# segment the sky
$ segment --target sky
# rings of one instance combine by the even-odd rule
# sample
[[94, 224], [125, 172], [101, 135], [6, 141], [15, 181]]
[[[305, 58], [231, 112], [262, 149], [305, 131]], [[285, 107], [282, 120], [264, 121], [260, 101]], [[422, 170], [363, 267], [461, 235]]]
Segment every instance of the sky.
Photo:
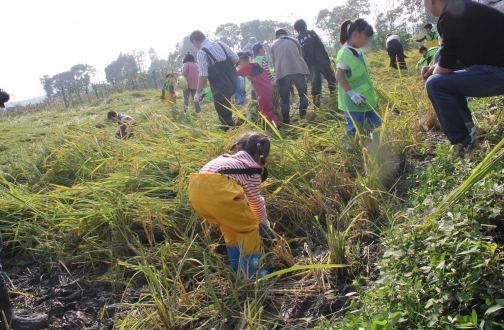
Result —
[[175, 44], [194, 30], [214, 31], [218, 25], [230, 22], [237, 24], [255, 19], [293, 22], [301, 17], [307, 21], [309, 28], [314, 28], [315, 20], [319, 10], [344, 4], [344, 0], [312, 0], [303, 3], [295, 2], [274, 1], [265, 3], [218, 0], [212, 8], [212, 1], [205, 0], [181, 1], [167, 0], [163, 1], [99, 0], [74, 1], [50, 0], [43, 1], [25, 0], [2, 0], [2, 48], [0, 52], [0, 88], [11, 94], [11, 103], [44, 95], [45, 93], [38, 79], [46, 74], [51, 76], [68, 70], [74, 65], [82, 63], [95, 66], [98, 76], [93, 79], [105, 80], [104, 67], [117, 58], [119, 52], [128, 53], [134, 50], [147, 52], [152, 46], [160, 58], [167, 58], [168, 54], [175, 50]]

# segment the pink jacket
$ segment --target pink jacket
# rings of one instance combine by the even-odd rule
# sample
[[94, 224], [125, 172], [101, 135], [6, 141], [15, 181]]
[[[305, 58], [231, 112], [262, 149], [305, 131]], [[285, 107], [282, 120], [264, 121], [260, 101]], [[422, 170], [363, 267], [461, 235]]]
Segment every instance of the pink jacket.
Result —
[[197, 89], [198, 85], [199, 73], [199, 68], [197, 64], [193, 62], [186, 62], [183, 67], [182, 73], [183, 75], [186, 79], [188, 83], [188, 88], [191, 89]]

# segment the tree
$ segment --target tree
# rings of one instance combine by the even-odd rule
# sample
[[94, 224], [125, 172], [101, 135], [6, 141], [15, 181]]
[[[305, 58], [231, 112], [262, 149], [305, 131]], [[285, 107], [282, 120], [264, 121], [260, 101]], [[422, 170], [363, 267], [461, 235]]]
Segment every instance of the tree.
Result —
[[53, 81], [51, 77], [49, 75], [45, 75], [41, 78], [39, 78], [40, 82], [42, 85], [45, 92], [46, 92], [46, 96], [50, 99], [54, 93]]
[[[87, 64], [77, 64], [72, 67], [69, 71], [62, 72], [57, 74], [53, 76], [45, 75], [41, 78], [39, 78], [40, 82], [41, 83], [48, 98], [52, 97], [59, 94], [59, 89], [78, 86], [86, 86], [90, 84], [92, 75], [93, 77], [96, 73], [96, 69], [92, 66]], [[58, 90], [55, 94], [55, 89]]]
[[151, 47], [148, 51], [150, 62], [151, 60], [151, 63], [157, 60], [158, 60], [157, 54], [155, 50]]
[[426, 10], [424, 4], [424, 0], [402, 0], [402, 6], [407, 14], [406, 18], [408, 22], [412, 23], [413, 28], [422, 28], [425, 23], [431, 23], [435, 24], [436, 20], [431, 13]]
[[320, 10], [317, 17], [316, 26], [328, 34], [333, 42], [338, 42], [341, 26], [345, 20], [350, 20], [370, 14], [370, 7], [369, 0], [348, 0], [344, 6], [339, 6], [335, 7], [331, 10], [327, 9]]
[[241, 39], [240, 31], [240, 27], [233, 23], [225, 23], [227, 24], [222, 24], [217, 27], [215, 34], [215, 38], [219, 41], [223, 42], [233, 49], [238, 45]]
[[[178, 55], [182, 54], [183, 55], [185, 55], [189, 50], [195, 57], [198, 51], [190, 41], [190, 40], [189, 36], [185, 36], [182, 40], [181, 42], [176, 44], [176, 49], [178, 52], [177, 56]], [[211, 38], [211, 37], [207, 35], [207, 38]]]
[[240, 24], [240, 30], [242, 38], [240, 43], [240, 47], [243, 48], [248, 42], [250, 37], [255, 37], [258, 42], [262, 42], [265, 46], [271, 45], [276, 38], [275, 35], [275, 31], [280, 28], [285, 29], [290, 35], [294, 35], [293, 23], [283, 22], [279, 22], [271, 20], [254, 20], [246, 22]]
[[120, 53], [117, 59], [109, 64], [105, 69], [106, 78], [109, 82], [113, 80], [124, 76], [125, 74], [133, 69], [137, 69], [137, 64], [134, 57], [130, 54], [124, 54]]

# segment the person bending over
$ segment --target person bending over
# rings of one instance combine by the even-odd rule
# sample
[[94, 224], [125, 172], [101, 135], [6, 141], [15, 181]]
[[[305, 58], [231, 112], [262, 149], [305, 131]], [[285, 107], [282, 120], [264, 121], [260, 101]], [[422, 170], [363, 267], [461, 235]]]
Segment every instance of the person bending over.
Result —
[[[268, 175], [266, 164], [270, 151], [271, 143], [268, 137], [261, 133], [249, 133], [244, 135], [232, 146], [231, 151], [238, 151], [234, 154], [225, 154], [209, 162], [197, 173], [191, 174], [188, 192], [190, 204], [201, 217], [210, 222], [219, 225], [225, 241], [230, 261], [230, 268], [235, 271], [239, 270], [241, 264], [247, 277], [253, 277], [259, 269], [259, 265], [261, 245], [261, 237], [270, 226], [267, 216], [265, 202], [260, 193], [260, 184], [267, 179]], [[258, 276], [266, 275], [268, 271], [262, 270]]]

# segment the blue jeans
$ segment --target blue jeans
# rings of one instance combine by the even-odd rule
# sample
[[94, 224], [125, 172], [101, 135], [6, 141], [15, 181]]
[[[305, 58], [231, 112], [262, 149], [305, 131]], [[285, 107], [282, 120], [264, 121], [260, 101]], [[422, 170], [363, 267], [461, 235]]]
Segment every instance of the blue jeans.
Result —
[[237, 77], [237, 89], [234, 95], [236, 102], [238, 105], [243, 104], [245, 100], [244, 99], [245, 90], [246, 86], [245, 85], [245, 81], [243, 77]]
[[281, 99], [281, 107], [283, 119], [284, 123], [290, 123], [290, 97], [292, 86], [293, 84], [298, 91], [299, 96], [300, 100], [300, 107], [299, 109], [300, 117], [304, 117], [306, 114], [306, 110], [309, 104], [307, 97], [307, 84], [306, 80], [305, 75], [301, 74], [291, 74], [284, 77], [277, 81], [279, 92]]
[[[344, 112], [347, 122], [346, 126], [349, 133], [356, 134], [358, 127], [362, 128], [366, 128], [370, 129], [381, 126], [382, 122], [380, 118], [375, 111], [359, 112], [348, 112], [346, 111]], [[355, 128], [354, 122], [359, 126]]]
[[459, 143], [469, 135], [465, 123], [472, 122], [472, 115], [467, 103], [466, 96], [473, 97], [490, 97], [504, 94], [504, 67], [498, 67], [486, 65], [475, 65], [462, 70], [452, 72], [448, 74], [438, 74], [430, 76], [426, 83], [427, 94], [436, 112], [438, 119], [445, 134], [451, 143], [455, 144]]
[[[185, 111], [187, 111], [187, 108], [189, 104], [189, 95], [191, 94], [194, 100], [194, 96], [196, 93], [196, 89], [187, 89], [183, 91], [184, 101]], [[200, 103], [198, 102], [194, 102], [196, 113], [200, 113], [201, 111]]]

